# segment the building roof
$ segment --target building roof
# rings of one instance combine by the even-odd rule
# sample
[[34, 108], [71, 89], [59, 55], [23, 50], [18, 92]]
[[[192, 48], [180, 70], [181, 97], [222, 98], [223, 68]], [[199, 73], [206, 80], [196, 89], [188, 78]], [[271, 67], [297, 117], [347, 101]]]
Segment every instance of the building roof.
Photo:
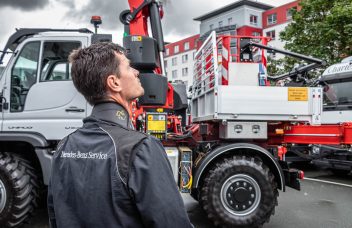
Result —
[[266, 4], [253, 1], [249, 0], [240, 0], [228, 5], [210, 12], [201, 16], [195, 18], [192, 20], [198, 21], [202, 21], [206, 19], [210, 18], [219, 14], [229, 11], [238, 7], [246, 5], [265, 10], [270, 10], [268, 9], [275, 8], [273, 6]]

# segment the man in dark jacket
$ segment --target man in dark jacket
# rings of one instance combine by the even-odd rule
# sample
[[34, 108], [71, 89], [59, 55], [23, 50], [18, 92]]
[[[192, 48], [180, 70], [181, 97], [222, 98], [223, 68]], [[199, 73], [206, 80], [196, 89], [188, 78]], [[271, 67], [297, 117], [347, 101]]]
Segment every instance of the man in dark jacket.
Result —
[[48, 206], [50, 223], [52, 227], [70, 228], [89, 227], [129, 227], [133, 228], [144, 227], [158, 227], [163, 228], [172, 227], [183, 228], [192, 227], [186, 212], [182, 199], [175, 183], [170, 165], [162, 144], [155, 138], [134, 130], [130, 120], [129, 106], [132, 100], [145, 94], [139, 80], [139, 72], [131, 67], [121, 47], [112, 43], [98, 43], [86, 48], [74, 51], [70, 56], [73, 83], [79, 92], [83, 94], [89, 103], [94, 106], [91, 116], [84, 119], [84, 126], [68, 136], [61, 141], [53, 158], [51, 178], [48, 191]]

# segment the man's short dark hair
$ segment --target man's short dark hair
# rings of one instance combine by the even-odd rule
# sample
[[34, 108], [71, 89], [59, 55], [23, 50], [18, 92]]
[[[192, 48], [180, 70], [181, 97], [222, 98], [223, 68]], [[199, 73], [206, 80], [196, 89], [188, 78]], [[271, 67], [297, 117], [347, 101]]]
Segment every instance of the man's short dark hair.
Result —
[[86, 99], [92, 106], [98, 102], [106, 99], [107, 91], [106, 79], [110, 75], [115, 75], [119, 77], [119, 72], [118, 67], [120, 63], [115, 53], [119, 53], [124, 54], [124, 48], [116, 44], [109, 42], [99, 42], [88, 47], [75, 50], [69, 55], [69, 60], [72, 65], [71, 70], [72, 79], [75, 87]]

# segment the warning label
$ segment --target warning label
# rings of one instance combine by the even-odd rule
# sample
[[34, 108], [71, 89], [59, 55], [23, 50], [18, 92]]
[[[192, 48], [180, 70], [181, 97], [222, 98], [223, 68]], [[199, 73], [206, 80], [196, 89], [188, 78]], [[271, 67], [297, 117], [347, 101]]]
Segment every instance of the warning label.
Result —
[[142, 36], [132, 36], [131, 40], [135, 42], [139, 42], [142, 41]]
[[308, 88], [299, 88], [296, 87], [292, 88], [288, 88], [288, 101], [308, 101]]
[[147, 123], [147, 130], [150, 131], [158, 132], [162, 132], [166, 131], [166, 116], [163, 114], [149, 114], [151, 115], [147, 115], [148, 120]]
[[166, 126], [165, 121], [148, 121], [147, 129], [150, 131], [158, 131], [162, 132], [166, 130]]

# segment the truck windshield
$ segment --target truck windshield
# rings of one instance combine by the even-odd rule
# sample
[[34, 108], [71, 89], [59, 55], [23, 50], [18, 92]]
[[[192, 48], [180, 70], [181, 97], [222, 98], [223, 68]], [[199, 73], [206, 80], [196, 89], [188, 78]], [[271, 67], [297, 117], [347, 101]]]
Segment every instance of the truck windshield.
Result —
[[346, 82], [330, 83], [332, 84], [327, 83], [324, 87], [324, 107], [330, 107], [344, 106], [348, 106], [352, 105], [352, 89], [351, 91], [352, 85], [352, 81], [348, 81]]

